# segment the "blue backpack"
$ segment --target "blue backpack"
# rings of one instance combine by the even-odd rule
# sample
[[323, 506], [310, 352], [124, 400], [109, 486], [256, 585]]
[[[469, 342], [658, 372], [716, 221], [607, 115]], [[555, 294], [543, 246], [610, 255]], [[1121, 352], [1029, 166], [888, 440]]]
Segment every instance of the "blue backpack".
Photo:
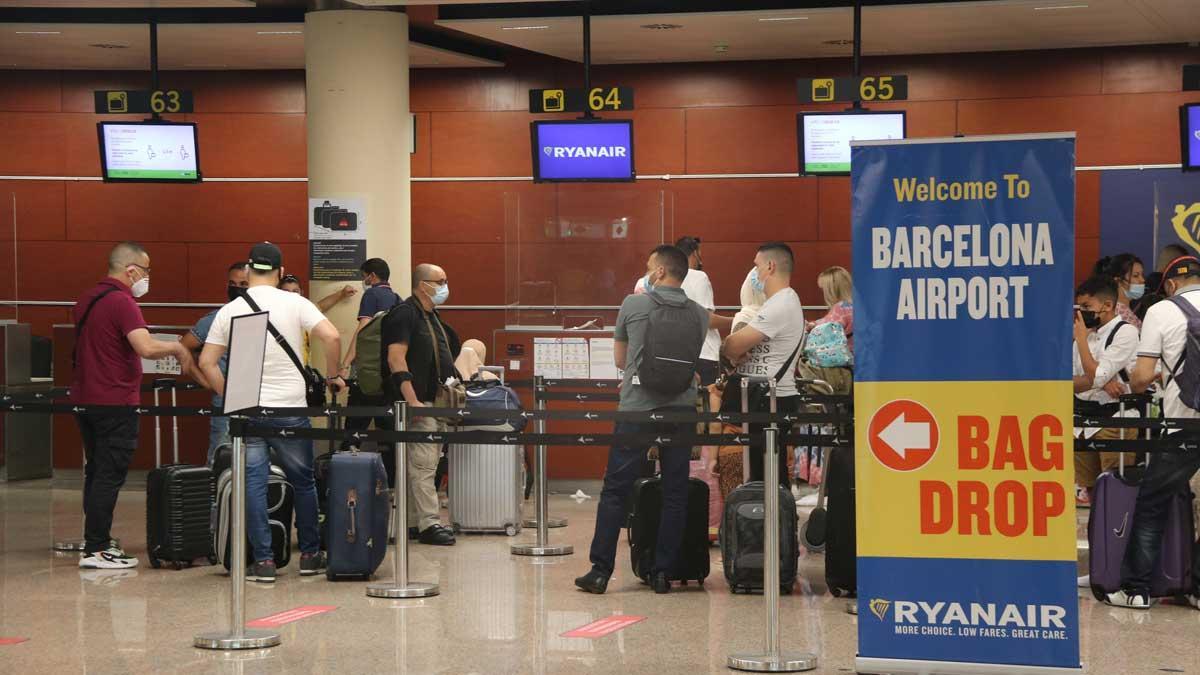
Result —
[[811, 365], [827, 368], [838, 367], [850, 367], [853, 363], [853, 356], [848, 346], [848, 340], [843, 327], [840, 323], [831, 321], [817, 325], [809, 332], [804, 349], [804, 358]]
[[[477, 415], [490, 410], [515, 411], [523, 410], [519, 397], [515, 391], [498, 380], [472, 380], [465, 383], [466, 395], [466, 409]], [[526, 420], [522, 419], [513, 420], [489, 419], [473, 416], [465, 421], [465, 426], [476, 427], [486, 427], [502, 431], [510, 431], [519, 433], [525, 428]]]

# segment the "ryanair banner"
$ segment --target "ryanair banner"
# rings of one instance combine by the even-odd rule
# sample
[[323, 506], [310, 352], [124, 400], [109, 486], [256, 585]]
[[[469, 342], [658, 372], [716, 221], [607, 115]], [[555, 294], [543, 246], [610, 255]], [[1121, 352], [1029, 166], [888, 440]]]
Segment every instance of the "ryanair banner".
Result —
[[858, 672], [1051, 673], [1080, 667], [1072, 449], [1071, 364], [1074, 245], [1074, 134], [857, 142], [852, 149], [857, 517], [859, 632]]

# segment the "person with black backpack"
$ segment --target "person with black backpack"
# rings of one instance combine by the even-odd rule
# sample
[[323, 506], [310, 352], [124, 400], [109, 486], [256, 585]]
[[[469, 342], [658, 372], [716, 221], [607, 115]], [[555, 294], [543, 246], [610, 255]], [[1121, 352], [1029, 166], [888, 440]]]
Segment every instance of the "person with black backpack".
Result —
[[[1163, 384], [1163, 414], [1168, 419], [1200, 419], [1200, 258], [1185, 256], [1172, 261], [1163, 272], [1162, 289], [1168, 297], [1150, 308], [1143, 323], [1137, 361], [1130, 375], [1130, 384], [1135, 393], [1144, 391], [1161, 376]], [[1189, 480], [1200, 468], [1200, 452], [1169, 452], [1153, 454], [1140, 483], [1128, 545], [1122, 567], [1120, 590], [1107, 595], [1105, 600], [1108, 605], [1144, 610], [1150, 607], [1151, 579], [1159, 560], [1170, 505], [1178, 495], [1189, 491]], [[1200, 543], [1192, 551], [1192, 589], [1187, 598], [1193, 606], [1200, 608], [1200, 591], [1195, 586], [1200, 580]], [[1200, 437], [1196, 431], [1169, 430], [1172, 439]]]
[[[686, 296], [680, 287], [688, 272], [688, 258], [675, 246], [663, 245], [656, 247], [648, 258], [646, 279], [649, 292], [627, 296], [621, 306], [614, 332], [616, 366], [623, 371], [619, 411], [695, 412], [698, 361], [709, 326], [709, 312]], [[574, 581], [578, 589], [602, 595], [615, 568], [615, 559], [621, 528], [626, 522], [626, 505], [651, 443], [615, 444], [610, 450], [590, 553], [591, 570]], [[686, 520], [691, 447], [661, 443], [659, 449], [662, 479], [662, 505], [651, 585], [656, 593], [669, 593], [672, 572], [677, 568]], [[671, 422], [616, 422], [615, 434], [693, 434], [695, 424]]]

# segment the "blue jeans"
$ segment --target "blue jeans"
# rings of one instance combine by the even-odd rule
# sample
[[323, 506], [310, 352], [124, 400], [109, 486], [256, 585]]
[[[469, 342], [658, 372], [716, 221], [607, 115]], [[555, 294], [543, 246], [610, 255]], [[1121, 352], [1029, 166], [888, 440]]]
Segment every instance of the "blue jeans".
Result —
[[[312, 443], [311, 439], [283, 438], [257, 438], [247, 437], [245, 441], [247, 500], [246, 507], [248, 536], [255, 561], [273, 560], [272, 542], [267, 511], [267, 489], [270, 467], [270, 454], [268, 446], [275, 451], [278, 460], [294, 490], [295, 523], [301, 552], [309, 555], [319, 550], [318, 507], [314, 477]], [[250, 420], [250, 424], [291, 429], [311, 429], [309, 418], [258, 418]]]
[[[620, 529], [626, 525], [626, 506], [635, 481], [642, 476], [648, 446], [619, 444], [611, 448], [597, 512], [595, 531], [590, 550], [590, 560], [594, 568], [611, 577], [614, 570], [616, 550], [620, 540]], [[687, 516], [688, 483], [691, 448], [687, 446], [659, 447], [659, 458], [662, 474], [663, 502], [655, 554], [655, 572], [666, 572], [669, 577], [676, 572]], [[694, 434], [694, 424], [668, 423], [636, 423], [616, 422], [613, 434], [655, 433], [660, 434]], [[694, 412], [692, 407], [666, 407], [659, 411]]]
[[[1122, 566], [1122, 586], [1124, 590], [1148, 594], [1154, 569], [1158, 564], [1167, 517], [1167, 508], [1172, 498], [1178, 493], [1189, 489], [1189, 481], [1200, 467], [1200, 457], [1192, 453], [1174, 453], [1154, 453], [1139, 486], [1129, 543]], [[1200, 584], [1200, 541], [1193, 546], [1192, 569], [1193, 584]], [[1172, 439], [1186, 438], [1195, 439], [1197, 434], [1184, 432], [1171, 435]]]
[[210, 440], [209, 440], [207, 465], [211, 467], [213, 463], [216, 449], [222, 444], [226, 444], [230, 442], [229, 431], [230, 424], [229, 417], [221, 416], [214, 416], [210, 418]]

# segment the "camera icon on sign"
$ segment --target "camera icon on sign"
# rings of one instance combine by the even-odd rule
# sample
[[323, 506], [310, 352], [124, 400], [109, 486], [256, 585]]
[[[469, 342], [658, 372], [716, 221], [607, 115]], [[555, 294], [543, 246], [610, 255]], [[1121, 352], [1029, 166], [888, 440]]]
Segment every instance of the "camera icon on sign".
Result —
[[543, 91], [543, 110], [546, 112], [563, 112], [565, 108], [565, 95], [563, 90], [559, 89], [547, 90]]

